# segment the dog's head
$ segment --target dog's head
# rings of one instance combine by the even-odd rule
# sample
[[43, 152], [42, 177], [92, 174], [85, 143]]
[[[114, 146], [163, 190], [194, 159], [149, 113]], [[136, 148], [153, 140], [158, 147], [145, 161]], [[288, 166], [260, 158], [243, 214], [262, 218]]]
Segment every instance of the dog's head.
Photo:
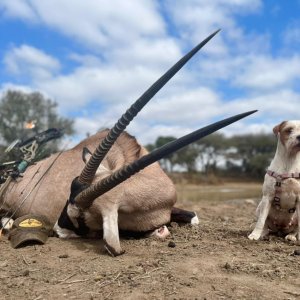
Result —
[[283, 122], [274, 127], [273, 130], [274, 134], [276, 135], [278, 139], [281, 143], [286, 149], [289, 153], [294, 154], [300, 151], [300, 121], [283, 121]]

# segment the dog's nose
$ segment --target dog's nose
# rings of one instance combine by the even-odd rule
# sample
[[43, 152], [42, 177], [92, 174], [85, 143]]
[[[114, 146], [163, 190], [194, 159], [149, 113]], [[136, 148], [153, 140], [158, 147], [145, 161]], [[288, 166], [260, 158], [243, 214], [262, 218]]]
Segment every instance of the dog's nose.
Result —
[[299, 134], [296, 138], [300, 143], [300, 136]]

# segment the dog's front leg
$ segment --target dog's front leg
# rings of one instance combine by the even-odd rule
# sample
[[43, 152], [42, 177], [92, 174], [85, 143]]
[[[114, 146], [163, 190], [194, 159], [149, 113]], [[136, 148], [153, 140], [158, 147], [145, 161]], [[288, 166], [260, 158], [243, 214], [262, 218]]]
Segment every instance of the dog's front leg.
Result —
[[118, 220], [118, 214], [117, 210], [114, 209], [110, 211], [106, 210], [106, 211], [102, 213], [103, 221], [103, 239], [105, 244], [105, 248], [108, 252], [110, 255], [115, 256], [123, 254], [124, 252], [121, 248], [119, 239]]
[[265, 230], [266, 230], [265, 225], [266, 227], [266, 220], [268, 216], [270, 210], [271, 204], [271, 202], [268, 196], [263, 196], [260, 205], [259, 203], [258, 219], [255, 226], [254, 230], [252, 232], [248, 237], [250, 240], [256, 240], [260, 239], [263, 235]]
[[297, 221], [297, 230], [298, 232], [297, 239], [300, 240], [300, 200], [298, 197], [296, 205]]
[[[295, 241], [300, 240], [300, 225], [299, 227], [300, 221], [300, 206], [299, 199], [297, 199], [296, 206], [296, 208], [295, 217], [293, 217], [289, 225], [291, 225], [296, 221], [297, 223], [296, 228], [291, 232], [287, 235], [285, 237], [286, 240], [291, 241]], [[293, 219], [295, 218], [296, 220]]]

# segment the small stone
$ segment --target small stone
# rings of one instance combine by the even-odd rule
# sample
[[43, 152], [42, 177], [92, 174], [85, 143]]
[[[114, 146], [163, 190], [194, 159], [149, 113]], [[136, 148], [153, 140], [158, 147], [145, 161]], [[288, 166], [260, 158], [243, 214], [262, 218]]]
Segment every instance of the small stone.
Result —
[[227, 216], [222, 216], [220, 217], [221, 221], [228, 222], [229, 221], [229, 217]]
[[95, 282], [103, 280], [103, 276], [102, 275], [97, 275], [94, 279], [94, 281], [97, 281]]
[[295, 249], [293, 254], [296, 256], [299, 256], [300, 254], [300, 249]]
[[23, 271], [22, 276], [29, 276], [29, 270], [27, 269]]
[[1, 262], [0, 263], [0, 268], [7, 267], [8, 266], [8, 262], [7, 261], [3, 261]]
[[232, 268], [230, 264], [227, 262], [226, 262], [224, 266], [225, 269], [230, 270]]
[[168, 244], [168, 247], [175, 248], [176, 246], [175, 242], [174, 241], [170, 241]]
[[58, 256], [60, 258], [68, 258], [70, 256], [67, 254], [63, 254]]

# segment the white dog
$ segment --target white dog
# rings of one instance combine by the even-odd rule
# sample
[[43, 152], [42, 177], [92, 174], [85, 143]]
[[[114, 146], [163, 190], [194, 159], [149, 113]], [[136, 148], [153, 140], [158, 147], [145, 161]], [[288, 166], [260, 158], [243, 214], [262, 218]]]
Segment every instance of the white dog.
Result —
[[258, 218], [254, 229], [248, 238], [252, 240], [257, 240], [264, 237], [270, 232], [280, 233], [284, 235], [286, 240], [296, 241], [300, 239], [300, 149], [300, 121], [285, 121], [274, 127], [273, 131], [278, 139], [277, 149], [274, 157], [266, 173], [263, 188], [263, 197], [257, 208], [256, 213]]

